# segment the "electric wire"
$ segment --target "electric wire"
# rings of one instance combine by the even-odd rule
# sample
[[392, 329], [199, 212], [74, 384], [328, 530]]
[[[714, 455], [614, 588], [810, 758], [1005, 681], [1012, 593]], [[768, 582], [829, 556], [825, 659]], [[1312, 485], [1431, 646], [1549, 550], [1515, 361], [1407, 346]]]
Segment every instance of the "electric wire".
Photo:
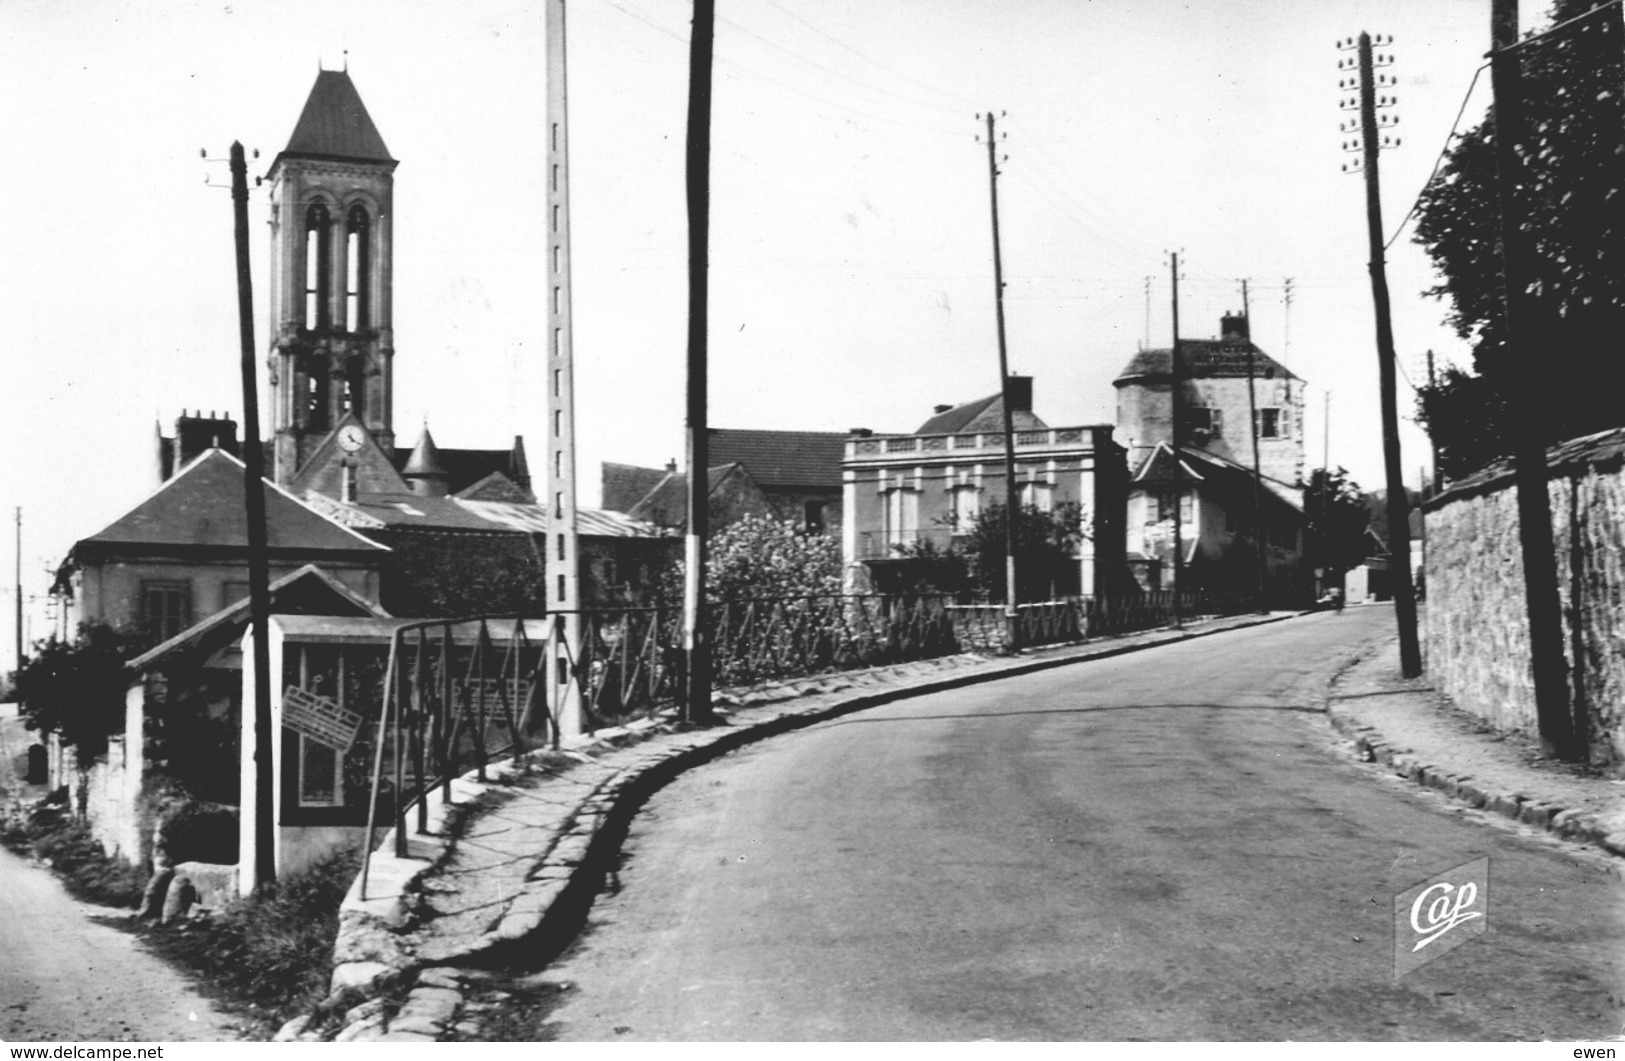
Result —
[[1476, 69], [1460, 105], [1456, 116], [1435, 161], [1430, 174], [1406, 214], [1397, 225], [1393, 234], [1383, 246], [1384, 251], [1390, 248], [1418, 212], [1427, 189], [1432, 186], [1446, 158], [1481, 74], [1490, 65], [1486, 63]]

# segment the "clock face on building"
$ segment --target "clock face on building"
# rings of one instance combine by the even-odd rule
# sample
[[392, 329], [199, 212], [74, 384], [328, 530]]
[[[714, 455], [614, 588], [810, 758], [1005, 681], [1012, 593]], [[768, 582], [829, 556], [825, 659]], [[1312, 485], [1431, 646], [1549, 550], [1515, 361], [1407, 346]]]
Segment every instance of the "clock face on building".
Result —
[[345, 425], [340, 429], [337, 439], [338, 444], [344, 451], [352, 453], [360, 449], [366, 440], [366, 431], [359, 425], [353, 423]]

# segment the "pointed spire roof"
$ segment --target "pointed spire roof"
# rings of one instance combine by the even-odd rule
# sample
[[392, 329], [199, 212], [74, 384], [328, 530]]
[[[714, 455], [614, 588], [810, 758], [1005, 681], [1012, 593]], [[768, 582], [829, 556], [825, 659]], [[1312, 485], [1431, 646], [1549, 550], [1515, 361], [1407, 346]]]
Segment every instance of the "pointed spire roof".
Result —
[[447, 478], [447, 473], [442, 456], [431, 435], [429, 430], [425, 424], [417, 446], [414, 449], [401, 473], [405, 478]]
[[288, 144], [279, 157], [293, 156], [389, 163], [395, 163], [346, 71], [320, 70]]

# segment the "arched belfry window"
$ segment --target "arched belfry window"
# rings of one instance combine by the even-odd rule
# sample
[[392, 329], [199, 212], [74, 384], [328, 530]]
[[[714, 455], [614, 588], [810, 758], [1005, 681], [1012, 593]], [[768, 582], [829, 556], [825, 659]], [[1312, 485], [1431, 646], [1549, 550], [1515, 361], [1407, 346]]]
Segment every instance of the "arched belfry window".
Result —
[[318, 360], [312, 360], [307, 371], [306, 412], [305, 426], [310, 430], [325, 431], [330, 427], [329, 400], [329, 369]]
[[305, 221], [306, 242], [305, 273], [305, 327], [314, 330], [330, 328], [331, 261], [330, 230], [330, 218], [326, 205], [317, 201], [307, 209]]
[[370, 219], [365, 208], [359, 202], [349, 209], [346, 220], [347, 239], [346, 316], [346, 329], [351, 332], [365, 331], [370, 325], [369, 281], [372, 263]]
[[353, 413], [357, 419], [365, 422], [366, 404], [366, 363], [361, 357], [354, 357], [345, 365], [343, 404], [344, 410]]

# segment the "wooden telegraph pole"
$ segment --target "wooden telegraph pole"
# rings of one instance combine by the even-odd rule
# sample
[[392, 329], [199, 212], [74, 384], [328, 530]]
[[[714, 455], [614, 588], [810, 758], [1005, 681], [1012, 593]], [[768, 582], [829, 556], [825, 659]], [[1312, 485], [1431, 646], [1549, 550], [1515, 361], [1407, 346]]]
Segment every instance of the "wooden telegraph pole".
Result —
[[1006, 582], [1005, 624], [1007, 649], [1015, 652], [1020, 646], [1016, 545], [1019, 495], [1015, 475], [1013, 416], [1009, 383], [1003, 292], [1004, 288], [998, 214], [995, 115], [990, 111], [985, 115], [990, 185], [997, 340], [1001, 386], [1002, 426], [1004, 443]]
[[1182, 610], [1180, 598], [1183, 578], [1183, 527], [1182, 482], [1183, 402], [1184, 368], [1179, 336], [1179, 254], [1175, 252], [1170, 254], [1172, 333], [1170, 360], [1171, 436], [1172, 448], [1174, 547], [1173, 563], [1172, 610], [1175, 627], [1182, 625]]
[[22, 569], [22, 511], [19, 505], [15, 511], [15, 544], [16, 548], [15, 571], [15, 666], [19, 671], [24, 665], [23, 597], [21, 567]]
[[1521, 64], [1516, 48], [1518, 36], [1518, 0], [1493, 0], [1491, 69], [1496, 125], [1494, 138], [1504, 279], [1505, 340], [1499, 373], [1504, 394], [1521, 415], [1515, 416], [1515, 477], [1537, 721], [1544, 754], [1553, 757], [1572, 759], [1580, 757], [1583, 731], [1574, 724], [1569, 697], [1567, 666], [1563, 653], [1561, 611], [1551, 522], [1545, 437], [1542, 428], [1542, 367], [1529, 351], [1528, 331], [1536, 306], [1529, 294], [1532, 248], [1520, 222], [1519, 190], [1523, 175], [1520, 148], [1528, 134], [1523, 125]]
[[706, 545], [708, 536], [708, 253], [710, 170], [710, 135], [714, 23], [714, 0], [694, 0], [691, 40], [686, 172], [689, 258], [689, 304], [687, 378], [686, 455], [688, 479], [684, 619], [685, 658], [687, 681], [683, 720], [702, 726], [714, 720], [711, 702], [711, 661], [705, 626]]
[[1247, 324], [1246, 350], [1253, 480], [1252, 485], [1252, 499], [1257, 575], [1257, 605], [1261, 613], [1268, 610], [1265, 602], [1267, 575], [1262, 500], [1262, 484], [1259, 440], [1260, 428], [1256, 392], [1256, 362], [1253, 343], [1250, 338], [1250, 310], [1248, 296], [1248, 280], [1242, 279], [1243, 317]]
[[[1395, 357], [1385, 265], [1378, 160], [1382, 146], [1398, 146], [1398, 140], [1380, 136], [1379, 127], [1393, 124], [1388, 115], [1379, 123], [1377, 109], [1391, 107], [1398, 99], [1388, 95], [1378, 96], [1372, 36], [1362, 32], [1357, 43], [1359, 138], [1357, 143], [1364, 156], [1355, 169], [1363, 169], [1365, 175], [1371, 283], [1375, 310], [1389, 523], [1390, 561], [1403, 676], [1416, 678], [1422, 671], [1415, 602], [1411, 575], [1409, 541], [1409, 507], [1402, 468], [1398, 426]], [[1391, 64], [1392, 56], [1384, 56], [1381, 65]], [[1384, 85], [1392, 85], [1395, 79], [1385, 76]]]
[[254, 687], [252, 708], [254, 723], [255, 815], [254, 881], [260, 886], [275, 880], [273, 742], [270, 707], [271, 683], [268, 638], [269, 592], [268, 553], [263, 472], [263, 460], [258, 415], [247, 200], [246, 158], [241, 142], [234, 142], [229, 152], [234, 214], [243, 404], [243, 459], [248, 548], [249, 591], [253, 649]]

